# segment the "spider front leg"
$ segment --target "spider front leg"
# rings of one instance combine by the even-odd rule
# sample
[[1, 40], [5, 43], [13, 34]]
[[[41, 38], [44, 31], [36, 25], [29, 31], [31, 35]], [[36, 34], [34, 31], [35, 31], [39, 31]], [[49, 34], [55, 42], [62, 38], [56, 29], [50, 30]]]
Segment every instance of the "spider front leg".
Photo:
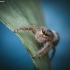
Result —
[[29, 26], [27, 27], [22, 27], [15, 30], [14, 31], [15, 33], [19, 31], [20, 30], [31, 30], [35, 35], [37, 26]]
[[30, 30], [35, 34], [37, 31], [37, 29], [44, 28], [43, 26], [31, 25], [31, 26], [18, 28], [19, 29], [14, 30], [15, 33], [19, 31], [20, 30]]
[[40, 57], [44, 55], [49, 52], [50, 48], [51, 50], [53, 46], [51, 43], [47, 42], [48, 43], [44, 44], [44, 47], [43, 47], [38, 51], [36, 55], [33, 56], [33, 58], [36, 57]]

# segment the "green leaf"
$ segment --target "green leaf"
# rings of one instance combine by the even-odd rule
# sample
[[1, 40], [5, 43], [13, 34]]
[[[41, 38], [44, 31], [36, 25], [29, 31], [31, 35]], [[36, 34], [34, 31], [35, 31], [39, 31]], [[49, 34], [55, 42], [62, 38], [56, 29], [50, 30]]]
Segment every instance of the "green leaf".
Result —
[[[21, 27], [25, 27], [31, 25], [38, 25], [45, 26], [45, 24], [42, 12], [42, 8], [40, 3], [39, 0], [4, 0], [4, 2], [0, 2], [0, 21], [4, 23], [8, 28], [14, 32], [14, 30]], [[37, 69], [42, 70], [50, 70], [50, 64], [49, 60], [48, 55], [45, 55], [40, 58], [36, 57], [37, 58], [32, 58], [39, 50], [41, 47], [39, 46], [43, 46], [37, 42], [34, 37], [34, 34], [30, 31], [22, 31], [22, 30], [16, 33], [16, 34], [20, 39], [21, 41], [24, 45], [30, 56], [37, 68]]]

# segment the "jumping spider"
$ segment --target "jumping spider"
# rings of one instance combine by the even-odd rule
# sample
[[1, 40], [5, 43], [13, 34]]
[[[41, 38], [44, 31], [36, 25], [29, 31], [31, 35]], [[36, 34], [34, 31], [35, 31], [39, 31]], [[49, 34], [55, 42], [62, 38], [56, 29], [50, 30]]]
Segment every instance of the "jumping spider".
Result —
[[16, 29], [14, 32], [18, 32], [20, 30], [29, 30], [33, 32], [35, 36], [35, 38], [37, 41], [37, 42], [45, 44], [43, 45], [45, 46], [41, 48], [37, 53], [37, 54], [32, 57], [40, 57], [45, 54], [51, 49], [56, 45], [54, 44], [57, 44], [59, 40], [59, 36], [58, 33], [54, 32], [56, 31], [50, 30], [48, 29], [43, 26], [39, 26], [33, 25], [35, 26], [30, 26]]

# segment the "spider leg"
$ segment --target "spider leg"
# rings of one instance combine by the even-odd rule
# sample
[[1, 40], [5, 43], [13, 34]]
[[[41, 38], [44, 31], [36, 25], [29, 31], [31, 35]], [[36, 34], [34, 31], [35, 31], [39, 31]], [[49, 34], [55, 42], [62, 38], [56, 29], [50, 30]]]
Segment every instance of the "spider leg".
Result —
[[20, 30], [30, 30], [35, 34], [37, 30], [37, 29], [41, 28], [45, 28], [43, 26], [39, 26], [33, 25], [34, 26], [22, 27], [15, 30], [14, 31], [15, 33], [19, 31]]
[[20, 30], [32, 30], [32, 28], [26, 27], [21, 27], [23, 28], [19, 28], [14, 31], [14, 32], [18, 32]]
[[14, 31], [15, 33], [19, 31], [20, 30], [29, 30], [34, 31], [32, 30], [36, 27], [32, 26], [27, 26], [29, 27], [22, 27], [15, 30]]
[[51, 62], [54, 57], [56, 51], [55, 47], [51, 49], [53, 50], [53, 51], [50, 58], [50, 60]]
[[52, 49], [53, 45], [49, 43], [46, 43], [46, 45], [44, 45], [44, 47], [39, 50], [36, 55], [32, 56], [35, 57], [40, 57], [45, 54], [48, 53], [49, 50]]

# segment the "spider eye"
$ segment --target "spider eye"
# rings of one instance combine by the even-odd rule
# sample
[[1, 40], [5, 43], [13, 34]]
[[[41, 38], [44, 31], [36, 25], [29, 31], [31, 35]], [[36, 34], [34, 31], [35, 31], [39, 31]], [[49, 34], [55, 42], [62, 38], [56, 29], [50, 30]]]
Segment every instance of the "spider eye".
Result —
[[48, 36], [47, 31], [48, 30], [42, 29], [42, 33], [47, 36]]
[[53, 36], [53, 32], [51, 30], [47, 30], [47, 34], [50, 36]]
[[46, 30], [42, 29], [42, 33], [47, 36], [53, 36], [53, 32], [50, 30]]

